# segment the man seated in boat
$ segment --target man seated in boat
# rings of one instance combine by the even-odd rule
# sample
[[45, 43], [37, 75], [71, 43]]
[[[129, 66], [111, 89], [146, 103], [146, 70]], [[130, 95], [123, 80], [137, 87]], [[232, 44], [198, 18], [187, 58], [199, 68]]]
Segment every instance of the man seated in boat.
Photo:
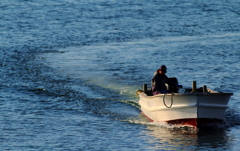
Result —
[[182, 85], [178, 85], [177, 81], [175, 82], [177, 83], [175, 83], [168, 78], [165, 73], [167, 73], [167, 69], [165, 65], [162, 65], [154, 74], [154, 75], [152, 79], [152, 91], [153, 95], [161, 94], [172, 93], [173, 91], [173, 89], [167, 89], [166, 84], [167, 84], [169, 88], [174, 88], [172, 87], [178, 88], [182, 88]]

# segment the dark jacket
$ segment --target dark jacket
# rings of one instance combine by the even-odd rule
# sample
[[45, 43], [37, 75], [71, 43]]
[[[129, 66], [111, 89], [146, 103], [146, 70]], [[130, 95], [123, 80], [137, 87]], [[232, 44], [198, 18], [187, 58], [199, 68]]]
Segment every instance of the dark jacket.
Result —
[[173, 84], [168, 78], [166, 75], [163, 75], [159, 73], [157, 73], [153, 76], [152, 81], [152, 91], [157, 91], [161, 93], [161, 91], [166, 91], [167, 93], [167, 88], [165, 84], [165, 83], [169, 85], [170, 86], [174, 85]]

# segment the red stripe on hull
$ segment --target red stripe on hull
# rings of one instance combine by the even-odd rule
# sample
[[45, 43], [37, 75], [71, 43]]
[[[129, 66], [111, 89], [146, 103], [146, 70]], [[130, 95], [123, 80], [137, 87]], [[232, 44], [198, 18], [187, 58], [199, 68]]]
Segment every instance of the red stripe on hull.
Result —
[[176, 120], [166, 121], [168, 124], [173, 125], [183, 125], [192, 126], [197, 128], [198, 126], [197, 118], [192, 118], [190, 119], [180, 119]]
[[191, 118], [189, 119], [179, 119], [177, 120], [165, 121], [169, 124], [176, 124], [183, 125], [192, 126], [196, 128], [198, 128], [211, 124], [216, 124], [224, 122], [222, 121], [224, 120], [217, 119], [201, 118]]
[[[171, 125], [181, 125], [192, 126], [196, 128], [201, 128], [199, 127], [203, 126], [207, 124], [216, 123], [221, 123], [224, 121], [222, 120], [216, 119], [200, 118], [191, 118], [187, 119], [180, 119], [168, 121], [163, 121], [166, 122]], [[148, 118], [148, 120], [152, 121], [151, 122], [155, 121], [151, 119], [142, 112], [142, 114]]]

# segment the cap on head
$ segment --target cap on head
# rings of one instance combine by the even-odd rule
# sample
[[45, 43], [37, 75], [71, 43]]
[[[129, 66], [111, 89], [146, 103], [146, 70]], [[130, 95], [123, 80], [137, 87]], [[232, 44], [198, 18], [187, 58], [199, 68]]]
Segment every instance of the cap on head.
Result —
[[161, 65], [163, 66], [160, 66], [159, 70], [164, 72], [167, 73], [167, 69], [165, 65]]

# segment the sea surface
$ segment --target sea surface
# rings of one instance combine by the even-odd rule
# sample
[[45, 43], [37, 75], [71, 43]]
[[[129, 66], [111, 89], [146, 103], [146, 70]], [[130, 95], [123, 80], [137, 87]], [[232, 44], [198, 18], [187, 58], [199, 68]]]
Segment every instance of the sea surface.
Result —
[[[20, 150], [24, 151], [33, 150], [92, 150], [127, 151], [184, 150], [188, 151], [209, 150], [226, 150], [237, 151], [240, 147], [240, 28], [240, 1], [236, 0], [176, 0], [37, 0], [0, 0], [0, 140], [0, 150]], [[192, 81], [197, 81], [198, 88], [204, 85], [216, 91], [234, 93], [229, 102], [229, 107], [226, 112], [226, 120], [223, 124], [207, 127], [201, 131], [197, 132], [185, 127], [171, 126], [161, 122], [157, 123], [149, 122], [141, 113], [136, 92], [146, 83], [150, 87], [152, 75], [163, 63], [168, 69], [167, 76], [172, 77], [177, 77], [180, 84], [185, 88], [191, 87]]]

